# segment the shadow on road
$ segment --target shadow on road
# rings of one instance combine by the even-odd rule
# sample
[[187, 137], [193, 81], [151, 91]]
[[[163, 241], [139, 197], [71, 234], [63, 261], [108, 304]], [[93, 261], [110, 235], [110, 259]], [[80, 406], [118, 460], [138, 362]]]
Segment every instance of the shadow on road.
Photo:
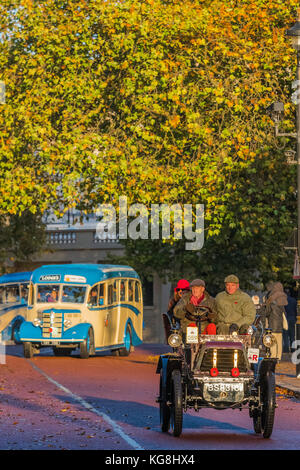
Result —
[[[154, 431], [160, 431], [159, 410], [157, 406], [151, 406], [141, 403], [128, 401], [116, 400], [106, 399], [84, 396], [84, 400], [94, 407], [99, 412], [104, 413], [120, 425], [127, 425], [144, 429], [149, 427]], [[225, 431], [223, 430], [242, 433], [248, 433], [251, 428], [251, 422], [249, 418], [249, 429], [229, 423], [224, 422], [199, 416], [199, 417], [184, 413], [183, 422], [183, 427], [187, 429], [198, 429], [202, 431], [205, 428], [212, 430]], [[73, 405], [78, 406], [81, 410], [85, 408], [75, 400], [69, 399]], [[55, 398], [65, 401], [65, 396], [61, 395], [55, 395]]]

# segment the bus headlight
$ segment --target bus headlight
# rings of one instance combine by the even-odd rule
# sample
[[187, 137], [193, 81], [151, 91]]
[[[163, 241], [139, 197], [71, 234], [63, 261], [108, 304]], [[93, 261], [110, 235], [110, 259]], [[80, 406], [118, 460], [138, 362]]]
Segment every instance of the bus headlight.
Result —
[[35, 318], [32, 323], [33, 323], [34, 326], [37, 327], [41, 325], [41, 320], [39, 318]]
[[176, 333], [172, 333], [168, 338], [168, 343], [171, 347], [175, 348], [180, 346], [182, 343], [182, 338], [180, 334]]
[[276, 343], [276, 339], [274, 335], [270, 333], [268, 333], [264, 335], [262, 340], [265, 347], [270, 348]]
[[65, 320], [64, 321], [64, 326], [68, 328], [69, 327], [70, 327], [72, 323], [71, 320], [67, 319]]

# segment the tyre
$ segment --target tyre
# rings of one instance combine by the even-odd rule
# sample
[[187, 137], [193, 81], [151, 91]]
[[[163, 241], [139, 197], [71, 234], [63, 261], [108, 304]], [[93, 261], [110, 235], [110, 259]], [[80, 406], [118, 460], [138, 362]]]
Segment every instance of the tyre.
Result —
[[182, 392], [181, 375], [180, 370], [176, 369], [172, 371], [171, 382], [171, 409], [170, 416], [171, 426], [173, 433], [174, 437], [178, 437], [181, 435], [182, 429], [183, 412], [182, 405]]
[[80, 358], [85, 359], [89, 358], [92, 353], [93, 353], [94, 347], [94, 337], [92, 328], [90, 328], [87, 335], [86, 339], [81, 343], [80, 344]]
[[256, 411], [253, 417], [253, 425], [255, 433], [260, 434], [261, 434], [262, 430], [261, 414], [257, 412]]
[[111, 355], [114, 356], [119, 356], [120, 350], [118, 349], [113, 349], [115, 350], [111, 350]]
[[28, 342], [24, 342], [23, 346], [24, 350], [24, 354], [25, 358], [32, 358], [34, 354], [34, 349], [32, 345], [32, 343]]
[[263, 377], [261, 388], [261, 399], [262, 403], [261, 426], [264, 439], [265, 438], [269, 438], [272, 433], [275, 415], [276, 400], [275, 379], [275, 373], [271, 373]]
[[130, 353], [132, 344], [132, 340], [131, 329], [130, 325], [127, 325], [126, 330], [124, 341], [125, 345], [123, 348], [119, 349], [119, 355], [122, 356], [128, 356]]
[[162, 371], [161, 369], [160, 376], [160, 424], [162, 432], [168, 432], [170, 427], [170, 408], [167, 404], [166, 399], [166, 397], [164, 401], [162, 398], [163, 394], [163, 384]]
[[21, 325], [21, 321], [17, 321], [13, 326], [12, 330], [11, 339], [12, 340], [18, 345], [22, 343], [16, 338], [16, 335]]

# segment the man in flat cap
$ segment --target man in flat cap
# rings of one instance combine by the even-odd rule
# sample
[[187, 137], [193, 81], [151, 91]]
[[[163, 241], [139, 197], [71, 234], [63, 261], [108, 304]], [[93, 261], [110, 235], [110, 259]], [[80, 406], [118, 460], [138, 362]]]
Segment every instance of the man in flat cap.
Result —
[[[191, 290], [183, 294], [180, 300], [174, 308], [173, 312], [175, 317], [179, 319], [184, 333], [186, 332], [186, 328], [190, 323], [200, 319], [201, 323], [201, 333], [208, 334], [216, 334], [216, 327], [214, 321], [216, 318], [216, 306], [215, 301], [206, 290], [204, 280], [200, 279], [194, 279], [189, 286]], [[197, 315], [197, 307], [208, 307], [207, 314], [201, 315], [202, 316]]]
[[254, 321], [256, 314], [256, 309], [254, 303], [249, 295], [242, 291], [239, 287], [239, 278], [232, 274], [226, 277], [224, 281], [225, 283], [225, 291], [219, 293], [216, 297], [217, 315], [218, 315], [217, 330], [217, 334], [231, 334], [236, 331], [239, 334], [246, 334], [248, 328]]

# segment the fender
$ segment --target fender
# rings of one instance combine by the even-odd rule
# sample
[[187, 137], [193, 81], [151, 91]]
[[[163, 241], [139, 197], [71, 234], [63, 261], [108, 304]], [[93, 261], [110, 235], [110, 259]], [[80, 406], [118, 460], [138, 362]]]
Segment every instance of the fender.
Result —
[[258, 369], [258, 376], [261, 377], [268, 375], [271, 373], [275, 373], [275, 369], [277, 362], [277, 358], [264, 358], [259, 362]]
[[83, 340], [87, 338], [89, 328], [92, 328], [92, 325], [89, 323], [81, 323], [65, 330], [62, 336], [62, 340], [65, 339], [74, 339], [74, 341], [79, 340]]
[[[42, 335], [42, 330], [40, 326], [34, 326], [32, 322], [24, 321], [21, 325], [19, 331], [19, 337], [21, 341], [34, 341], [39, 342], [51, 340], [53, 338], [44, 338]], [[66, 340], [69, 342], [71, 340], [75, 342], [80, 342], [85, 340], [87, 336], [89, 328], [93, 326], [89, 323], [80, 323], [73, 327], [66, 329], [60, 339], [61, 341]]]
[[138, 336], [130, 318], [128, 318], [126, 322], [123, 337], [125, 342], [125, 337], [127, 326], [130, 325], [131, 331], [131, 336], [132, 344], [133, 346], [137, 346], [142, 343], [142, 339]]
[[161, 373], [162, 383], [162, 395], [160, 398], [163, 400], [167, 400], [167, 395], [169, 391], [169, 380], [171, 376], [171, 374], [174, 369], [179, 369], [181, 372], [181, 363], [177, 356], [167, 355], [160, 355], [158, 363], [156, 373]]
[[157, 366], [156, 373], [159, 374], [162, 368], [165, 368], [169, 374], [173, 369], [178, 368], [181, 372], [181, 362], [178, 356], [170, 354], [165, 354], [160, 356], [158, 362]]

